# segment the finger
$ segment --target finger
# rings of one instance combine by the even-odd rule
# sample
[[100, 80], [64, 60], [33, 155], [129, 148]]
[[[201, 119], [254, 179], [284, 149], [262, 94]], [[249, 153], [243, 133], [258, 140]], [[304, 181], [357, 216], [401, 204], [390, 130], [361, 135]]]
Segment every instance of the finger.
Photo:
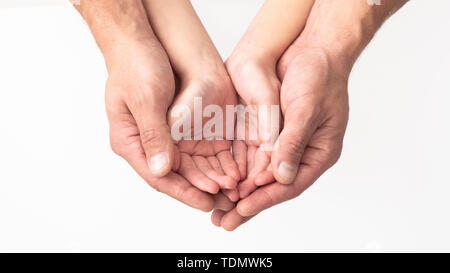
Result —
[[271, 158], [271, 162], [274, 176], [278, 182], [285, 184], [289, 184], [293, 183], [296, 177], [301, 159], [312, 135], [317, 128], [314, 114], [300, 106], [293, 103], [286, 109], [284, 127], [275, 145]]
[[221, 221], [223, 217], [226, 213], [226, 211], [224, 211], [216, 209], [216, 210], [213, 211], [211, 215], [211, 220], [214, 225], [218, 227], [222, 226], [221, 225]]
[[255, 161], [255, 156], [257, 149], [257, 147], [255, 146], [247, 146], [247, 172], [252, 172], [250, 171], [254, 169]]
[[315, 166], [302, 164], [299, 169], [295, 182], [289, 185], [285, 185], [280, 183], [273, 183], [259, 188], [246, 198], [239, 202], [236, 208], [240, 215], [245, 216], [250, 216], [255, 215], [266, 209], [283, 202], [291, 199], [299, 195], [315, 182], [320, 175], [327, 169], [322, 166]]
[[[214, 207], [215, 201], [212, 195], [201, 191], [193, 186], [186, 179], [175, 173], [171, 172], [167, 175], [163, 177], [155, 177], [150, 171], [144, 151], [140, 140], [137, 136], [139, 132], [135, 123], [135, 119], [131, 115], [128, 108], [123, 102], [110, 100], [107, 104], [107, 110], [111, 131], [116, 133], [111, 135], [113, 149], [128, 162], [141, 177], [151, 186], [155, 189], [189, 206], [206, 212], [211, 211]], [[134, 142], [129, 140], [134, 138]]]
[[244, 181], [239, 184], [238, 188], [241, 200], [242, 199], [246, 197], [257, 188], [254, 182], [254, 177], [252, 176], [254, 168], [255, 168], [255, 156], [257, 151], [257, 147], [255, 146], [247, 146], [247, 172], [251, 173], [245, 177], [247, 177]]
[[266, 153], [262, 147], [258, 147], [258, 148], [255, 153], [254, 156], [255, 157], [253, 167], [250, 171], [250, 175], [254, 177], [255, 177], [262, 172], [268, 169], [269, 165], [270, 167], [271, 160], [270, 156]]
[[239, 214], [235, 208], [224, 215], [223, 216], [221, 220], [220, 224], [224, 229], [228, 231], [232, 231], [252, 218], [253, 217], [244, 217]]
[[203, 191], [215, 194], [219, 191], [219, 185], [215, 182], [209, 178], [203, 173], [199, 170], [190, 156], [184, 153], [181, 153], [181, 160], [180, 167], [178, 172], [190, 182], [199, 189]]
[[273, 171], [269, 171], [267, 170], [258, 174], [255, 178], [254, 182], [256, 186], [263, 186], [276, 181], [273, 175]]
[[180, 167], [181, 161], [181, 157], [180, 159], [181, 154], [177, 146], [175, 146], [174, 149], [174, 158], [172, 171], [177, 172]]
[[225, 175], [224, 171], [223, 171], [219, 161], [216, 156], [211, 156], [207, 157], [208, 162], [210, 163], [214, 170], [222, 176], [223, 175]]
[[234, 208], [235, 204], [231, 201], [222, 193], [219, 192], [218, 194], [214, 195], [215, 203], [215, 209], [218, 209], [224, 211], [229, 211]]
[[289, 189], [293, 190], [292, 185], [285, 185], [278, 183], [275, 183], [259, 188], [247, 197], [239, 202], [236, 209], [241, 216], [251, 216], [257, 214], [257, 213], [277, 204], [288, 200]]
[[238, 189], [223, 189], [222, 192], [228, 197], [230, 201], [234, 202], [238, 201], [240, 196], [239, 193]]
[[[211, 156], [207, 158], [208, 161], [214, 169], [219, 175], [224, 176], [224, 173], [220, 165], [220, 163], [218, 159], [214, 156]], [[239, 198], [239, 193], [237, 189], [222, 189], [222, 191], [231, 201], [236, 202]]]
[[232, 150], [233, 155], [234, 159], [238, 167], [240, 175], [240, 180], [244, 180], [247, 176], [247, 146], [243, 141], [235, 140], [237, 141], [233, 141]]
[[256, 149], [254, 155], [254, 159], [252, 165], [251, 163], [252, 168], [248, 170], [249, 172], [248, 176], [246, 180], [240, 184], [240, 198], [242, 199], [246, 197], [255, 190], [257, 189], [257, 185], [255, 179], [259, 174], [267, 169], [270, 164], [270, 159], [264, 150], [260, 147]]
[[156, 103], [154, 98], [144, 96], [137, 98], [133, 98], [127, 104], [135, 120], [139, 130], [139, 134], [143, 149], [144, 150], [150, 171], [155, 176], [163, 176], [169, 173], [173, 167], [174, 159], [174, 146], [167, 120], [166, 114], [167, 110], [167, 106]]
[[123, 152], [123, 156], [142, 178], [151, 186], [157, 190], [170, 196], [192, 207], [206, 212], [211, 211], [214, 207], [215, 201], [213, 196], [198, 189], [178, 174], [172, 172], [163, 177], [156, 177], [151, 174], [144, 154], [142, 151], [141, 143], [137, 142], [131, 145], [136, 147], [127, 147], [127, 152]]
[[196, 188], [184, 178], [179, 175], [172, 172], [167, 175], [163, 177], [157, 179], [155, 183], [155, 188], [159, 191], [164, 193], [192, 207], [202, 210], [206, 212], [211, 211], [211, 200], [213, 201], [212, 206], [214, 206], [214, 201], [211, 195]]
[[226, 175], [232, 178], [237, 181], [241, 180], [240, 179], [240, 175], [238, 167], [232, 156], [230, 151], [221, 151], [223, 152], [219, 152], [216, 156], [218, 159]]
[[214, 170], [212, 166], [206, 158], [202, 156], [193, 156], [192, 158], [199, 170], [201, 171], [207, 176], [211, 179], [218, 183], [222, 189], [232, 189], [236, 188], [237, 184], [237, 181], [232, 179], [232, 178], [227, 176], [221, 175], [216, 171]]
[[239, 195], [240, 199], [243, 199], [250, 195], [253, 191], [255, 191], [257, 187], [254, 181], [254, 177], [247, 177], [247, 179], [240, 183], [238, 187]]

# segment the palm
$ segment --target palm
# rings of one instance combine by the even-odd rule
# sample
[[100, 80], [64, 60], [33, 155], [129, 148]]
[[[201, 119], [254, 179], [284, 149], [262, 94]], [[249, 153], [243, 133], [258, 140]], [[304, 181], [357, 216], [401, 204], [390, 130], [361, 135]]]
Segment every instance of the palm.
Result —
[[143, 149], [139, 130], [133, 117], [125, 106], [119, 120], [115, 120], [111, 125], [111, 143], [116, 153], [124, 157], [128, 162], [144, 180], [157, 190], [167, 194], [172, 197], [190, 206], [201, 210], [208, 211], [217, 206], [215, 197], [199, 190], [184, 178], [175, 172], [171, 172], [166, 176], [159, 178], [153, 176], [149, 171], [145, 153]]
[[[149, 137], [154, 133], [161, 135], [162, 130], [167, 132], [163, 135], [171, 136], [167, 120], [167, 111], [173, 100], [175, 88], [175, 82], [171, 67], [163, 50], [157, 51], [154, 45], [140, 44], [134, 44], [119, 49], [121, 59], [113, 60], [114, 66], [109, 72], [109, 77], [106, 88], [106, 105], [110, 127], [110, 138], [112, 149], [119, 155], [126, 159], [143, 179], [154, 188], [192, 207], [205, 211], [209, 211], [214, 208], [230, 209], [233, 205], [222, 193], [213, 195], [200, 190], [184, 177], [175, 171], [180, 168], [179, 152], [175, 149], [176, 154], [173, 170], [163, 177], [157, 177], [150, 172], [144, 144], [148, 144]], [[152, 126], [156, 126], [159, 130], [154, 130]], [[148, 50], [150, 46], [153, 50]]]
[[[323, 60], [322, 55], [315, 52], [306, 52], [291, 60], [284, 71], [280, 75], [283, 80], [280, 97], [283, 115], [285, 120], [285, 130], [287, 125], [298, 122], [299, 118], [306, 116], [312, 130], [312, 134], [305, 146], [296, 178], [293, 184], [286, 185], [279, 183], [274, 183], [260, 187], [247, 197], [239, 202], [235, 208], [226, 214], [216, 210], [213, 221], [218, 222], [226, 229], [232, 230], [242, 224], [261, 211], [288, 200], [295, 198], [310, 186], [329, 168], [336, 162], [341, 152], [343, 139], [348, 118], [347, 74], [343, 73]], [[279, 143], [279, 146], [287, 145], [290, 143]]]
[[[247, 174], [239, 186], [240, 197], [245, 198], [255, 190], [258, 185], [263, 185], [274, 181], [270, 171], [268, 169], [270, 163], [271, 147], [278, 132], [279, 128], [274, 128], [270, 116], [260, 116], [259, 111], [263, 106], [267, 110], [271, 110], [272, 105], [279, 105], [279, 93], [280, 83], [275, 72], [275, 68], [271, 68], [249, 62], [243, 65], [238, 65], [237, 68], [229, 64], [229, 70], [232, 76], [233, 82], [240, 97], [241, 103], [245, 106], [251, 105], [256, 107], [256, 119], [246, 118], [245, 122], [246, 126], [246, 134], [245, 138], [246, 150], [245, 161], [247, 168]], [[250, 139], [250, 131], [257, 129], [257, 139]], [[281, 116], [277, 112], [278, 118]]]
[[[240, 179], [240, 176], [237, 165], [232, 156], [231, 151], [231, 141], [225, 140], [225, 130], [219, 135], [215, 135], [216, 139], [211, 140], [205, 139], [202, 133], [202, 140], [180, 140], [177, 144], [178, 151], [180, 152], [180, 167], [177, 171], [198, 188], [204, 191], [215, 194], [222, 188], [224, 192], [231, 200], [235, 201], [239, 198], [236, 188], [237, 183]], [[199, 83], [198, 82], [181, 85], [179, 93], [171, 109], [170, 114], [178, 105], [186, 106], [190, 109], [190, 113], [194, 113], [194, 105], [193, 100], [195, 97], [202, 98], [202, 107], [210, 105], [219, 105], [224, 112], [226, 105], [236, 105], [236, 99], [231, 85], [225, 86], [221, 86], [212, 81]], [[169, 123], [172, 127], [176, 121], [173, 115], [169, 115]], [[191, 121], [191, 132], [194, 132], [194, 125]], [[194, 139], [194, 135], [190, 133], [189, 138]], [[209, 119], [203, 119], [204, 124]]]

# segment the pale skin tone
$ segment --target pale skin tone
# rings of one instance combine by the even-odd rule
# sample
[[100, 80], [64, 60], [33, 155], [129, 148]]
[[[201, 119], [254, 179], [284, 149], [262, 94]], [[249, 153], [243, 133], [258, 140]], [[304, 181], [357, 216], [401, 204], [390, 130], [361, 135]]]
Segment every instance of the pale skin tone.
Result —
[[[234, 209], [226, 213], [217, 209], [212, 216], [213, 224], [220, 225], [227, 230], [233, 230], [260, 212], [275, 205], [297, 197], [310, 186], [329, 168], [338, 160], [342, 149], [342, 143], [348, 119], [348, 103], [347, 82], [354, 62], [385, 20], [407, 2], [407, 0], [387, 1], [380, 6], [370, 6], [364, 1], [338, 1], [316, 0], [304, 31], [282, 56], [277, 65], [277, 70], [281, 83], [280, 99], [284, 120], [284, 125], [271, 156], [271, 164], [275, 178], [282, 183], [274, 183], [260, 187], [247, 197], [241, 200]], [[290, 169], [292, 175], [282, 176], [276, 172], [281, 162], [287, 162], [295, 167]]]
[[[193, 207], [206, 211], [213, 209], [212, 222], [228, 230], [233, 230], [263, 210], [298, 196], [339, 159], [348, 118], [348, 104], [347, 83], [354, 62], [385, 20], [402, 6], [407, 0], [386, 1], [380, 6], [369, 6], [366, 1], [340, 1], [316, 0], [305, 26], [309, 10], [307, 3], [303, 8], [305, 16], [287, 16], [293, 7], [286, 9], [288, 0], [277, 6], [275, 0], [263, 8], [227, 63], [225, 73], [221, 67], [218, 54], [189, 4], [172, 3], [171, 10], [186, 23], [175, 26], [166, 21], [171, 16], [152, 16], [151, 2], [158, 4], [156, 0], [138, 1], [131, 0], [105, 1], [84, 0], [78, 8], [88, 23], [104, 55], [109, 74], [106, 93], [107, 110], [111, 128], [111, 143], [114, 151], [126, 159], [151, 186]], [[234, 157], [221, 161], [217, 158], [218, 152], [226, 152], [229, 146], [205, 145], [213, 148], [200, 149], [196, 144], [184, 146], [171, 140], [167, 115], [175, 97], [175, 103], [188, 102], [192, 95], [202, 94], [212, 103], [222, 105], [229, 103], [220, 93], [231, 94], [230, 77], [243, 103], [260, 105], [279, 102], [284, 123], [280, 134], [271, 153], [256, 153], [261, 141], [254, 143], [233, 142]], [[236, 205], [229, 200], [236, 200], [236, 192], [215, 193], [226, 188], [217, 176], [243, 180], [252, 173], [253, 181]], [[279, 17], [287, 27], [279, 32], [273, 22], [284, 6], [287, 15]], [[186, 162], [194, 162], [188, 169], [197, 169], [195, 174], [186, 170], [180, 176], [180, 170]], [[192, 183], [201, 175], [211, 180], [203, 185]], [[162, 153], [167, 156], [157, 158], [164, 164], [152, 164], [152, 157]], [[186, 32], [176, 30], [181, 25], [194, 35], [183, 36]], [[193, 47], [187, 47], [180, 40], [195, 43]], [[226, 162], [238, 163], [226, 171]], [[198, 80], [202, 74], [207, 75], [207, 83]], [[196, 155], [206, 160], [209, 165], [195, 159]], [[199, 190], [207, 184], [216, 187]], [[215, 171], [215, 179], [211, 175], [211, 168]], [[206, 96], [207, 89], [214, 91]], [[217, 161], [207, 161], [216, 156]], [[165, 31], [172, 33], [165, 38]], [[206, 71], [215, 71], [212, 76]], [[149, 18], [155, 28], [150, 27]]]
[[[175, 92], [175, 81], [169, 59], [163, 47], [158, 40], [149, 23], [144, 6], [141, 1], [122, 0], [114, 1], [94, 1], [84, 0], [77, 8], [88, 23], [105, 59], [109, 74], [106, 90], [106, 106], [110, 126], [111, 146], [114, 151], [128, 161], [131, 166], [153, 187], [157, 190], [167, 194], [180, 201], [195, 208], [208, 212], [214, 208], [232, 208], [233, 204], [223, 193], [211, 194], [200, 190], [177, 172], [182, 167], [180, 154], [171, 137], [167, 120], [167, 110], [172, 103]], [[158, 162], [164, 162], [155, 168], [152, 164], [152, 157], [165, 152], [167, 158], [159, 158]]]
[[[246, 32], [227, 61], [227, 68], [243, 105], [269, 106], [280, 104], [280, 90], [281, 84], [277, 76], [276, 65], [282, 54], [299, 35], [304, 27], [313, 4], [314, 0], [267, 0], [251, 23]], [[247, 163], [247, 176], [239, 186], [240, 198], [245, 198], [256, 189], [258, 185], [262, 185], [275, 181], [272, 172], [269, 168], [270, 162], [270, 152], [262, 150], [261, 144], [273, 144], [275, 138], [269, 139], [260, 136], [258, 141], [246, 141], [247, 146], [241, 146], [247, 149], [246, 159], [243, 161]], [[265, 120], [259, 119], [259, 132], [269, 136], [279, 133], [276, 128], [271, 128], [271, 119]]]
[[[225, 105], [235, 105], [237, 101], [236, 94], [221, 57], [203, 26], [189, 0], [144, 0], [148, 16], [155, 32], [167, 52], [179, 82], [178, 93], [171, 109], [179, 105], [188, 105], [193, 114], [194, 97], [201, 97], [203, 106], [212, 105], [220, 105], [225, 113]], [[221, 140], [207, 141], [181, 140], [177, 145], [181, 153], [181, 168], [177, 171], [200, 189], [215, 194], [220, 188], [232, 201], [237, 201], [239, 196], [236, 188], [240, 177], [238, 166], [234, 160], [230, 150], [231, 141]], [[169, 124], [171, 127], [177, 118], [169, 111]], [[217, 137], [225, 138], [225, 131], [224, 134]], [[192, 115], [191, 119], [192, 123], [194, 119]]]
[[[146, 8], [152, 27], [168, 54], [175, 71], [180, 80], [180, 94], [175, 101], [174, 106], [179, 104], [192, 105], [192, 97], [200, 95], [205, 98], [205, 104], [211, 104], [226, 105], [235, 104], [234, 95], [230, 82], [222, 83], [229, 80], [222, 60], [188, 0], [169, 0], [165, 1], [151, 0], [143, 0]], [[312, 5], [313, 1], [282, 0], [284, 1], [270, 0], [265, 3], [248, 32], [238, 46], [241, 50], [259, 48], [252, 52], [255, 56], [260, 56], [262, 60], [272, 63], [272, 75], [276, 77], [276, 62], [287, 47], [296, 38], [303, 28]], [[185, 148], [182, 152], [181, 162], [188, 166], [196, 166], [210, 174], [208, 178], [213, 180], [225, 172], [232, 178], [241, 177], [230, 173], [227, 169], [215, 171], [211, 162], [210, 157], [224, 158], [223, 166], [232, 165], [232, 159], [229, 153], [229, 146], [222, 142], [212, 142], [204, 141], [197, 143], [183, 141], [179, 146]], [[238, 191], [232, 188], [237, 185], [230, 183], [219, 183], [222, 188], [227, 189], [226, 194], [235, 202], [238, 198]], [[211, 192], [213, 182], [206, 179], [204, 183], [198, 179], [192, 179], [191, 182], [202, 190]], [[237, 142], [234, 149], [237, 161], [242, 161], [241, 165], [246, 164], [244, 147], [240, 147]], [[180, 173], [187, 178], [194, 177], [193, 172], [197, 172], [196, 168], [181, 168]], [[278, 104], [278, 90], [276, 90], [272, 99], [268, 101], [268, 105]], [[262, 153], [257, 151], [253, 152], [256, 148], [250, 147], [248, 153], [257, 155]], [[249, 168], [251, 178], [259, 167]], [[217, 86], [204, 84], [205, 78]], [[253, 180], [247, 179], [242, 185], [249, 184]], [[252, 95], [247, 93], [245, 97], [251, 99]], [[217, 147], [205, 149], [205, 145]], [[263, 168], [268, 168], [268, 160]], [[240, 198], [244, 197], [240, 188]], [[257, 158], [254, 162], [263, 162]], [[254, 91], [249, 88], [243, 91]], [[255, 92], [254, 97], [260, 99]], [[195, 157], [186, 156], [195, 154]], [[245, 171], [240, 171], [245, 175]], [[262, 103], [258, 101], [257, 105]]]

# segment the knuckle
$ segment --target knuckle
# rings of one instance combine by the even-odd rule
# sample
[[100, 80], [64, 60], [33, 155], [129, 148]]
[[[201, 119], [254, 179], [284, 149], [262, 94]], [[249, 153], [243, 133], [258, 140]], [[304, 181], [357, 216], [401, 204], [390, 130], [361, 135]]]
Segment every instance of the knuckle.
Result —
[[338, 161], [340, 157], [341, 153], [341, 149], [337, 147], [334, 147], [330, 149], [326, 149], [322, 156], [315, 159], [314, 162], [315, 166], [316, 166], [324, 172], [328, 169], [335, 165]]
[[[327, 153], [323, 155], [323, 157], [318, 158], [314, 160], [314, 165], [318, 167], [317, 168], [323, 172], [325, 171], [333, 165], [334, 165], [334, 154], [332, 157], [332, 154], [328, 152]], [[337, 162], [337, 159], [336, 160]]]
[[141, 131], [140, 134], [141, 141], [143, 145], [151, 144], [161, 139], [161, 130], [159, 130], [152, 128], [148, 128]]
[[316, 102], [313, 107], [309, 107], [305, 112], [304, 115], [307, 121], [308, 121], [308, 125], [316, 124], [320, 118], [320, 117], [323, 112], [323, 107], [322, 103]]
[[127, 100], [126, 98], [127, 103], [132, 110], [140, 109], [144, 107], [150, 102], [152, 101], [152, 99], [149, 94], [149, 92], [143, 91], [141, 92], [129, 92], [126, 94], [127, 98]]
[[307, 145], [306, 141], [302, 138], [300, 137], [289, 137], [285, 139], [285, 144], [291, 154], [296, 155], [303, 153], [304, 150], [306, 149]]

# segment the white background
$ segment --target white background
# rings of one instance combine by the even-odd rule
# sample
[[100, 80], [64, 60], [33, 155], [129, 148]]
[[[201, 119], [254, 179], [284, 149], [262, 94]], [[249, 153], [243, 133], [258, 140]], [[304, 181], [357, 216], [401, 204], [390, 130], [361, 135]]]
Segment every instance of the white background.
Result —
[[[67, 1], [33, 1], [1, 1], [0, 8], [0, 250], [35, 251], [329, 251], [450, 251], [450, 175], [449, 171], [450, 137], [450, 32], [450, 0], [411, 1], [382, 28], [355, 66], [350, 83], [351, 116], [343, 154], [339, 163], [329, 171], [310, 189], [297, 199], [266, 211], [234, 232], [229, 233], [212, 225], [207, 214], [193, 210], [148, 187], [124, 161], [111, 152], [108, 142], [108, 128], [103, 101], [104, 83], [107, 76], [102, 58], [84, 22]], [[228, 56], [263, 0], [195, 0], [194, 4], [223, 57]]]

